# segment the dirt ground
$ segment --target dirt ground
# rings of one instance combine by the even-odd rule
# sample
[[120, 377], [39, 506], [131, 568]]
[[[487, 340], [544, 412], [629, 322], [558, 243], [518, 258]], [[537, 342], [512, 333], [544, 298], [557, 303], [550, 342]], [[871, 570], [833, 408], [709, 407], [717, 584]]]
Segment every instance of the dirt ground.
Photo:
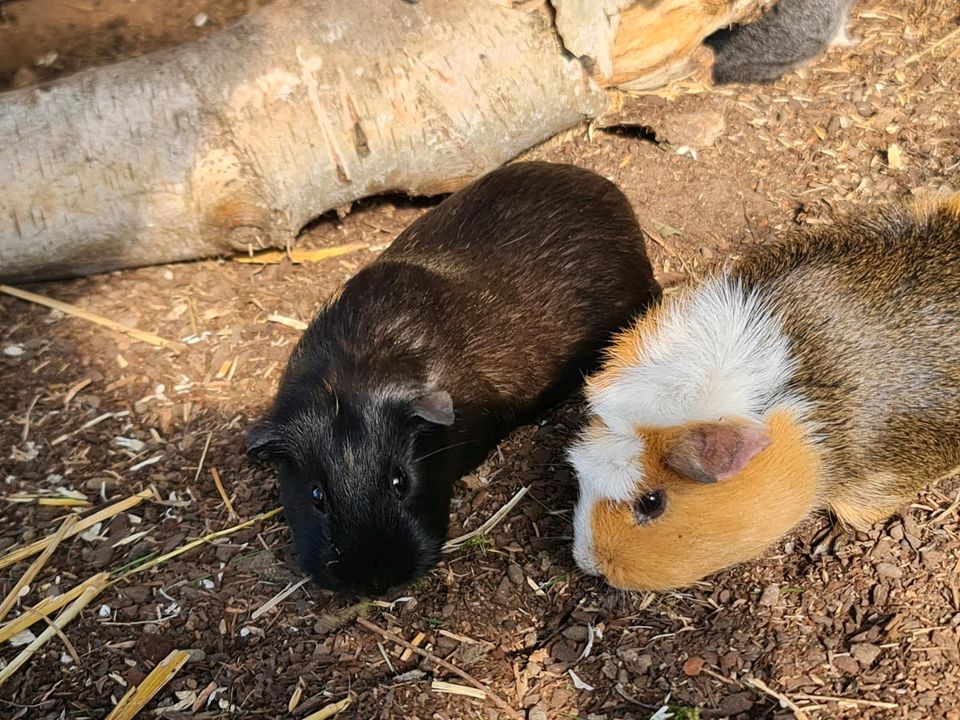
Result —
[[[702, 718], [960, 718], [959, 480], [932, 486], [898, 516], [828, 557], [812, 555], [810, 542], [824, 521], [813, 519], [757, 562], [730, 569], [685, 592], [622, 594], [577, 571], [570, 555], [570, 517], [577, 490], [561, 451], [581, 420], [575, 401], [512, 435], [485, 465], [462, 483], [455, 498], [452, 537], [476, 528], [524, 486], [530, 492], [492, 533], [458, 551], [393, 605], [360, 603], [305, 586], [256, 618], [255, 610], [302, 576], [293, 564], [288, 533], [279, 517], [260, 522], [110, 587], [64, 632], [72, 647], [55, 638], [0, 690], [0, 718], [101, 718], [173, 648], [191, 649], [191, 660], [148, 707], [166, 718], [301, 718], [348, 696], [353, 702], [339, 718], [505, 718], [491, 702], [432, 691], [431, 680], [465, 681], [355, 623], [356, 614], [410, 641], [422, 632], [422, 648], [460, 667], [528, 718], [648, 718], [665, 704], [698, 709]], [[123, 272], [29, 288], [187, 345], [181, 353], [151, 347], [55, 311], [0, 296], [0, 551], [50, 532], [68, 510], [9, 500], [10, 496], [79, 493], [97, 507], [154, 485], [162, 500], [143, 504], [58, 549], [23, 601], [28, 605], [99, 572], [130, 566], [278, 506], [276, 482], [270, 470], [250, 464], [242, 454], [243, 431], [268, 404], [298, 331], [266, 318], [274, 313], [306, 322], [333, 289], [371, 259], [431, 203], [390, 198], [361, 202], [344, 220], [322, 219], [301, 238], [307, 248], [362, 242], [368, 249], [318, 264], [257, 266], [214, 260]], [[661, 281], [671, 285], [759, 242], [867, 204], [960, 187], [960, 13], [955, 0], [859, 0], [850, 25], [858, 47], [832, 50], [811, 67], [768, 87], [736, 87], [627, 98], [627, 108], [645, 127], [608, 131], [577, 127], [531, 152], [530, 157], [577, 163], [617, 181], [637, 209]], [[0, 4], [0, 88], [60, 74], [194, 38], [262, 3], [122, 0], [17, 0]], [[0, 594], [6, 595], [27, 563], [0, 572]], [[793, 703], [793, 709], [746, 682], [752, 677]], [[232, 517], [215, 485], [217, 471], [237, 517]], [[3, 645], [0, 658], [8, 663], [21, 648]]]

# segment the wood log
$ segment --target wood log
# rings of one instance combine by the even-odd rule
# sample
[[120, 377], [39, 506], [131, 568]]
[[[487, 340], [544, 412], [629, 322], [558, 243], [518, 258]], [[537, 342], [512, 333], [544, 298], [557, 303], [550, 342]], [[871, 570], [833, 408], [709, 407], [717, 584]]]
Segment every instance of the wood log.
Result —
[[604, 86], [651, 79], [659, 84], [679, 73], [704, 36], [760, 4], [764, 0], [638, 0], [618, 14], [614, 31], [605, 78], [597, 62], [584, 63], [566, 53], [549, 13], [522, 11], [484, 0], [279, 0], [233, 26], [196, 43], [0, 95], [0, 172], [8, 180], [0, 199], [0, 280], [44, 279], [289, 245], [303, 226], [321, 213], [370, 195], [398, 191], [414, 195], [447, 192], [501, 164], [542, 140], [607, 109]]

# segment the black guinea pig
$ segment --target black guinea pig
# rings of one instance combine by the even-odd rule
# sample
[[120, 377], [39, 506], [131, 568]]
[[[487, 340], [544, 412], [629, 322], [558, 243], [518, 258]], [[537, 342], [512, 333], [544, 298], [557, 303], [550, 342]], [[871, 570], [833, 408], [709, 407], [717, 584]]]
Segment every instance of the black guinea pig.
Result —
[[414, 222], [371, 264], [351, 278], [317, 315], [292, 353], [272, 409], [247, 435], [248, 453], [278, 465], [282, 503], [302, 566], [322, 587], [374, 596], [419, 577], [436, 563], [447, 529], [453, 482], [479, 465], [509, 430], [529, 421], [579, 387], [586, 372], [596, 367], [612, 335], [660, 297], [639, 227], [629, 202], [613, 183], [589, 171], [568, 165], [533, 162], [510, 165], [492, 172], [454, 194]]

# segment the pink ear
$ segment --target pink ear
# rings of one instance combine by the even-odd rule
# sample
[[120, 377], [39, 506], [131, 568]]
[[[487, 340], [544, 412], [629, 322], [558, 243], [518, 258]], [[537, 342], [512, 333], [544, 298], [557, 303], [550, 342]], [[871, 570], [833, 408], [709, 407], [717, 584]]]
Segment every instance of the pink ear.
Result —
[[763, 429], [755, 426], [725, 423], [704, 423], [683, 428], [669, 446], [666, 455], [666, 464], [675, 471], [697, 482], [712, 483], [728, 479], [740, 472], [754, 456], [770, 444], [770, 439]]

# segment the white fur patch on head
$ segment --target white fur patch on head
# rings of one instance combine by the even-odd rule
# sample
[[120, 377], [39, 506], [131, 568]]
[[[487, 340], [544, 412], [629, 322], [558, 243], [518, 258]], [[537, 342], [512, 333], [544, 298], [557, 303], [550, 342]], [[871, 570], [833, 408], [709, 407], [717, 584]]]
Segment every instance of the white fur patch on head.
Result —
[[601, 424], [594, 424], [587, 428], [579, 441], [568, 450], [567, 456], [579, 479], [580, 495], [574, 514], [574, 558], [579, 567], [590, 574], [599, 574], [599, 570], [593, 558], [592, 541], [591, 510], [596, 500], [602, 497], [625, 501], [630, 499], [638, 483], [643, 482], [641, 460], [645, 445], [639, 436], [615, 433]]
[[602, 370], [587, 386], [588, 407], [593, 419], [579, 441], [571, 447], [567, 455], [578, 476], [581, 494], [574, 514], [574, 556], [578, 565], [587, 572], [599, 572], [593, 553], [591, 514], [597, 500], [629, 501], [643, 486], [643, 439], [636, 434], [639, 426], [666, 428], [690, 422], [709, 422], [731, 417], [759, 422], [774, 406], [802, 408], [802, 404], [788, 394], [786, 384], [793, 369], [788, 342], [781, 331], [779, 322], [755, 292], [745, 292], [739, 283], [721, 275], [692, 290], [665, 300], [655, 322], [638, 342], [638, 359], [635, 365]]
[[756, 292], [745, 292], [738, 282], [721, 276], [677, 297], [666, 299], [655, 326], [643, 338], [640, 359], [633, 367], [614, 371], [613, 377], [605, 375], [602, 383], [590, 384], [587, 393], [590, 410], [615, 432], [630, 434], [637, 425], [669, 427], [687, 422], [716, 421], [722, 418], [738, 417], [758, 422], [774, 403], [786, 401], [785, 386], [793, 369], [787, 338], [782, 334], [779, 323]]

